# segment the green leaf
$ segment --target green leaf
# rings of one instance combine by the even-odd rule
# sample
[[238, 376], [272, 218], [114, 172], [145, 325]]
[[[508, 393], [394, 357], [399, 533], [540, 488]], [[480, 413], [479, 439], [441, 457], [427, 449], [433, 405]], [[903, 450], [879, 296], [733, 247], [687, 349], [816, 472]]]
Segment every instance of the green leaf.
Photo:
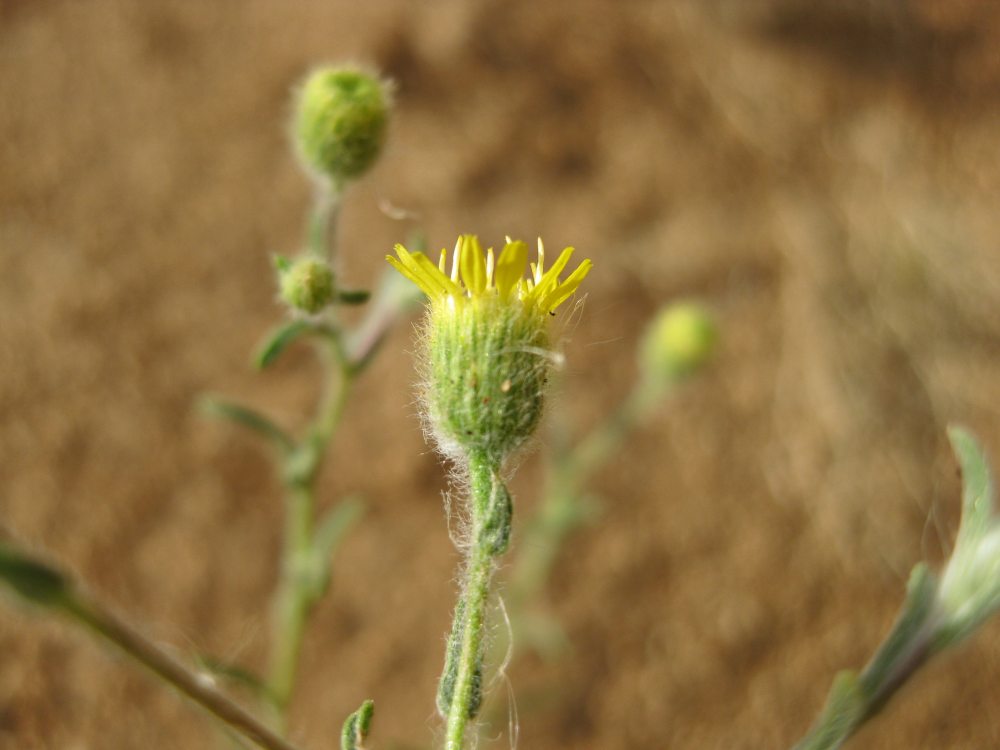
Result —
[[926, 630], [935, 605], [938, 586], [937, 578], [932, 574], [926, 564], [920, 563], [913, 568], [907, 586], [906, 599], [890, 633], [884, 640], [873, 658], [861, 675], [860, 685], [871, 713], [875, 713], [899, 685], [893, 684], [893, 676], [912, 671], [924, 657], [917, 651], [928, 646], [929, 634]]
[[286, 272], [291, 266], [291, 261], [287, 258], [276, 253], [273, 257], [273, 264], [276, 270], [280, 273]]
[[199, 408], [202, 413], [212, 417], [226, 419], [249, 429], [273, 443], [284, 453], [293, 451], [296, 445], [293, 439], [267, 417], [247, 407], [210, 396], [206, 396], [199, 400]]
[[66, 604], [71, 593], [71, 585], [68, 579], [58, 570], [34, 558], [9, 543], [0, 543], [0, 580], [7, 584], [21, 597], [35, 604], [48, 607], [59, 607]]
[[372, 700], [365, 700], [357, 711], [350, 714], [343, 725], [341, 743], [342, 750], [362, 750], [362, 744], [370, 731], [374, 710], [374, 704]]
[[285, 350], [288, 346], [304, 334], [313, 332], [314, 327], [310, 322], [303, 320], [296, 320], [276, 328], [268, 335], [255, 357], [254, 364], [259, 369], [264, 369], [273, 363]]
[[348, 531], [363, 514], [364, 504], [358, 496], [349, 496], [332, 508], [320, 519], [315, 533], [311, 552], [316, 575], [313, 599], [317, 600], [325, 594], [328, 588], [331, 574], [331, 558]]
[[359, 305], [363, 304], [369, 300], [371, 296], [371, 292], [367, 290], [337, 290], [337, 301], [343, 304], [352, 305]]
[[962, 515], [955, 548], [962, 548], [970, 544], [970, 540], [979, 537], [989, 528], [993, 513], [994, 485], [983, 451], [973, 436], [964, 428], [952, 425], [948, 430], [948, 436], [961, 468], [963, 486], [962, 505]]
[[836, 675], [823, 711], [816, 724], [806, 737], [795, 746], [792, 750], [834, 750], [842, 745], [851, 735], [863, 717], [864, 703], [858, 681], [857, 673], [846, 669]]

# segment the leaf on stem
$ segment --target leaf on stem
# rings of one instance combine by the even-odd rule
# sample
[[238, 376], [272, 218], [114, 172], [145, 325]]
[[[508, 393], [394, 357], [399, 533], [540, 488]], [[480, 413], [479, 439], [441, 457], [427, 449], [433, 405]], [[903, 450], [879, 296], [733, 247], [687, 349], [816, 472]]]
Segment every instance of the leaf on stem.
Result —
[[199, 402], [199, 408], [201, 412], [209, 416], [226, 419], [249, 429], [273, 443], [283, 452], [291, 452], [295, 447], [295, 442], [291, 437], [267, 417], [256, 411], [247, 407], [210, 396], [205, 396]]
[[341, 741], [341, 750], [363, 750], [363, 743], [370, 731], [374, 710], [374, 702], [370, 699], [364, 701], [358, 710], [350, 714], [343, 725]]
[[979, 536], [989, 527], [992, 519], [995, 490], [989, 468], [982, 450], [975, 439], [966, 429], [956, 426], [951, 426], [948, 431], [949, 439], [960, 465], [963, 485], [962, 500], [962, 513], [956, 546], [960, 548], [965, 540]]
[[284, 352], [287, 347], [301, 336], [314, 330], [314, 326], [310, 322], [303, 320], [296, 320], [276, 328], [268, 335], [255, 357], [254, 364], [259, 369], [264, 369], [273, 363]]
[[371, 298], [371, 292], [367, 290], [338, 290], [336, 298], [339, 303], [349, 305], [360, 305], [365, 303]]
[[319, 521], [314, 538], [312, 548], [316, 570], [315, 589], [312, 596], [317, 600], [323, 596], [328, 588], [331, 574], [331, 558], [349, 529], [360, 517], [364, 510], [364, 504], [358, 496], [349, 496], [328, 511]]
[[71, 584], [61, 572], [27, 554], [13, 545], [5, 542], [0, 542], [0, 579], [14, 590], [19, 596], [32, 603], [47, 607], [58, 607], [66, 604], [71, 592]]
[[840, 747], [851, 734], [862, 718], [864, 709], [864, 701], [859, 685], [857, 673], [846, 669], [836, 675], [825, 706], [819, 720], [814, 728], [804, 740], [795, 746], [794, 750], [833, 750]]

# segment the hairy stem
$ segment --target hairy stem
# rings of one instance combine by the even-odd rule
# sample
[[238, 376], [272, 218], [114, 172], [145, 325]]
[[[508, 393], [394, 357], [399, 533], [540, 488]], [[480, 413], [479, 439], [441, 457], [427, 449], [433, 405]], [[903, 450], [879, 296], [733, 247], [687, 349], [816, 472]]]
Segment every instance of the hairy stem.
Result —
[[489, 589], [495, 558], [505, 550], [510, 528], [509, 496], [499, 476], [499, 465], [485, 456], [474, 455], [469, 457], [472, 523], [472, 534], [462, 589], [456, 611], [439, 698], [439, 706], [446, 718], [446, 750], [462, 750], [469, 721], [475, 717], [481, 702], [484, 638]]

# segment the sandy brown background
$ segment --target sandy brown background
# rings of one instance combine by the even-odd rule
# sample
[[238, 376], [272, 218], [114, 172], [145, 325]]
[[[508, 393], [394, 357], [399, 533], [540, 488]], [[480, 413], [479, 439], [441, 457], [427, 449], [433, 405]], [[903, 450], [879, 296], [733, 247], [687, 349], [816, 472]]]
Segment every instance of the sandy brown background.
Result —
[[[991, 2], [762, 1], [651, 2], [355, 2], [0, 0], [0, 520], [83, 575], [102, 596], [182, 655], [208, 651], [259, 666], [265, 657], [267, 604], [280, 540], [280, 490], [257, 441], [192, 413], [200, 392], [227, 392], [296, 424], [313, 398], [317, 371], [302, 350], [262, 377], [246, 365], [260, 334], [279, 317], [267, 254], [296, 250], [309, 190], [286, 148], [288, 90], [316, 62], [355, 59], [375, 64], [398, 81], [398, 105], [386, 158], [348, 198], [342, 232], [345, 278], [364, 285], [381, 273], [384, 253], [419, 222], [436, 248], [468, 230], [489, 238], [542, 235], [553, 248], [573, 243], [596, 263], [580, 320], [564, 329], [565, 383], [554, 399], [580, 427], [592, 424], [627, 392], [642, 325], [665, 300], [696, 295], [716, 310], [725, 332], [717, 363], [648, 422], [594, 484], [607, 509], [600, 523], [575, 537], [558, 564], [543, 606], [564, 624], [574, 651], [555, 664], [524, 657], [509, 669], [519, 703], [521, 748], [781, 748], [810, 724], [837, 669], [862, 664], [891, 623], [908, 569], [921, 558], [939, 561], [954, 535], [959, 484], [943, 431], [950, 420], [969, 424], [1000, 466], [1000, 58], [1000, 7]], [[403, 324], [360, 386], [322, 485], [324, 500], [361, 490], [370, 510], [337, 559], [332, 588], [309, 633], [292, 734], [306, 748], [334, 748], [342, 718], [367, 696], [378, 702], [374, 748], [430, 748], [440, 728], [432, 707], [457, 565], [441, 511], [442, 470], [422, 439], [412, 403], [411, 328]], [[73, 629], [4, 604], [0, 611], [0, 748], [220, 748], [214, 725], [181, 700]], [[853, 743], [852, 748], [984, 748], [1000, 746], [1000, 623], [993, 622], [957, 653], [934, 663]], [[519, 519], [534, 509], [538, 464], [527, 459], [515, 483]], [[394, 220], [378, 209], [382, 201], [415, 213], [420, 222]], [[486, 732], [488, 747], [509, 745], [499, 725]], [[503, 715], [504, 688], [490, 699]]]

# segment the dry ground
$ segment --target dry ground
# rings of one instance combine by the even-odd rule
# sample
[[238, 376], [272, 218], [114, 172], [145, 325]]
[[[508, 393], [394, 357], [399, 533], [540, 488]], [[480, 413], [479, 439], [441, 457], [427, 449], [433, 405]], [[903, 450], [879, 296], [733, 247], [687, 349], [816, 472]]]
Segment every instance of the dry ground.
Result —
[[[569, 362], [555, 403], [585, 427], [627, 392], [642, 324], [666, 299], [697, 295], [718, 311], [725, 335], [716, 366], [649, 421], [596, 483], [606, 514], [565, 549], [544, 603], [564, 624], [574, 650], [557, 664], [521, 658], [509, 672], [519, 699], [521, 748], [783, 748], [807, 728], [837, 668], [861, 665], [892, 621], [908, 568], [922, 557], [939, 561], [955, 530], [958, 480], [943, 437], [946, 422], [968, 423], [1000, 466], [1000, 158], [1000, 17], [993, 2], [767, 1], [637, 2], [355, 2], [0, 0], [0, 519], [77, 570], [107, 599], [182, 653], [214, 652], [259, 665], [265, 656], [266, 609], [279, 544], [280, 492], [257, 442], [193, 415], [191, 404], [206, 389], [233, 394], [294, 421], [314, 396], [315, 371], [301, 351], [265, 377], [248, 371], [247, 354], [278, 315], [267, 253], [295, 251], [308, 190], [285, 146], [289, 87], [315, 62], [352, 58], [375, 63], [399, 82], [397, 115], [385, 160], [350, 196], [343, 225], [344, 275], [360, 284], [381, 273], [384, 253], [413, 227], [378, 210], [384, 200], [415, 213], [436, 247], [469, 230], [490, 238], [543, 235], [552, 247], [573, 244], [596, 262], [584, 311], [561, 342]], [[375, 747], [429, 747], [439, 727], [431, 708], [457, 564], [441, 513], [442, 474], [413, 416], [409, 326], [400, 327], [351, 404], [323, 496], [362, 490], [370, 510], [338, 557], [331, 595], [316, 613], [293, 717], [294, 735], [306, 748], [332, 748], [342, 718], [366, 696], [378, 701]], [[0, 746], [7, 748], [184, 748], [221, 746], [210, 722], [128, 665], [61, 624], [6, 606], [0, 609]], [[935, 662], [855, 741], [855, 749], [999, 747], [1000, 626], [994, 622], [958, 653]], [[538, 466], [526, 460], [516, 484], [521, 519], [533, 509]]]

